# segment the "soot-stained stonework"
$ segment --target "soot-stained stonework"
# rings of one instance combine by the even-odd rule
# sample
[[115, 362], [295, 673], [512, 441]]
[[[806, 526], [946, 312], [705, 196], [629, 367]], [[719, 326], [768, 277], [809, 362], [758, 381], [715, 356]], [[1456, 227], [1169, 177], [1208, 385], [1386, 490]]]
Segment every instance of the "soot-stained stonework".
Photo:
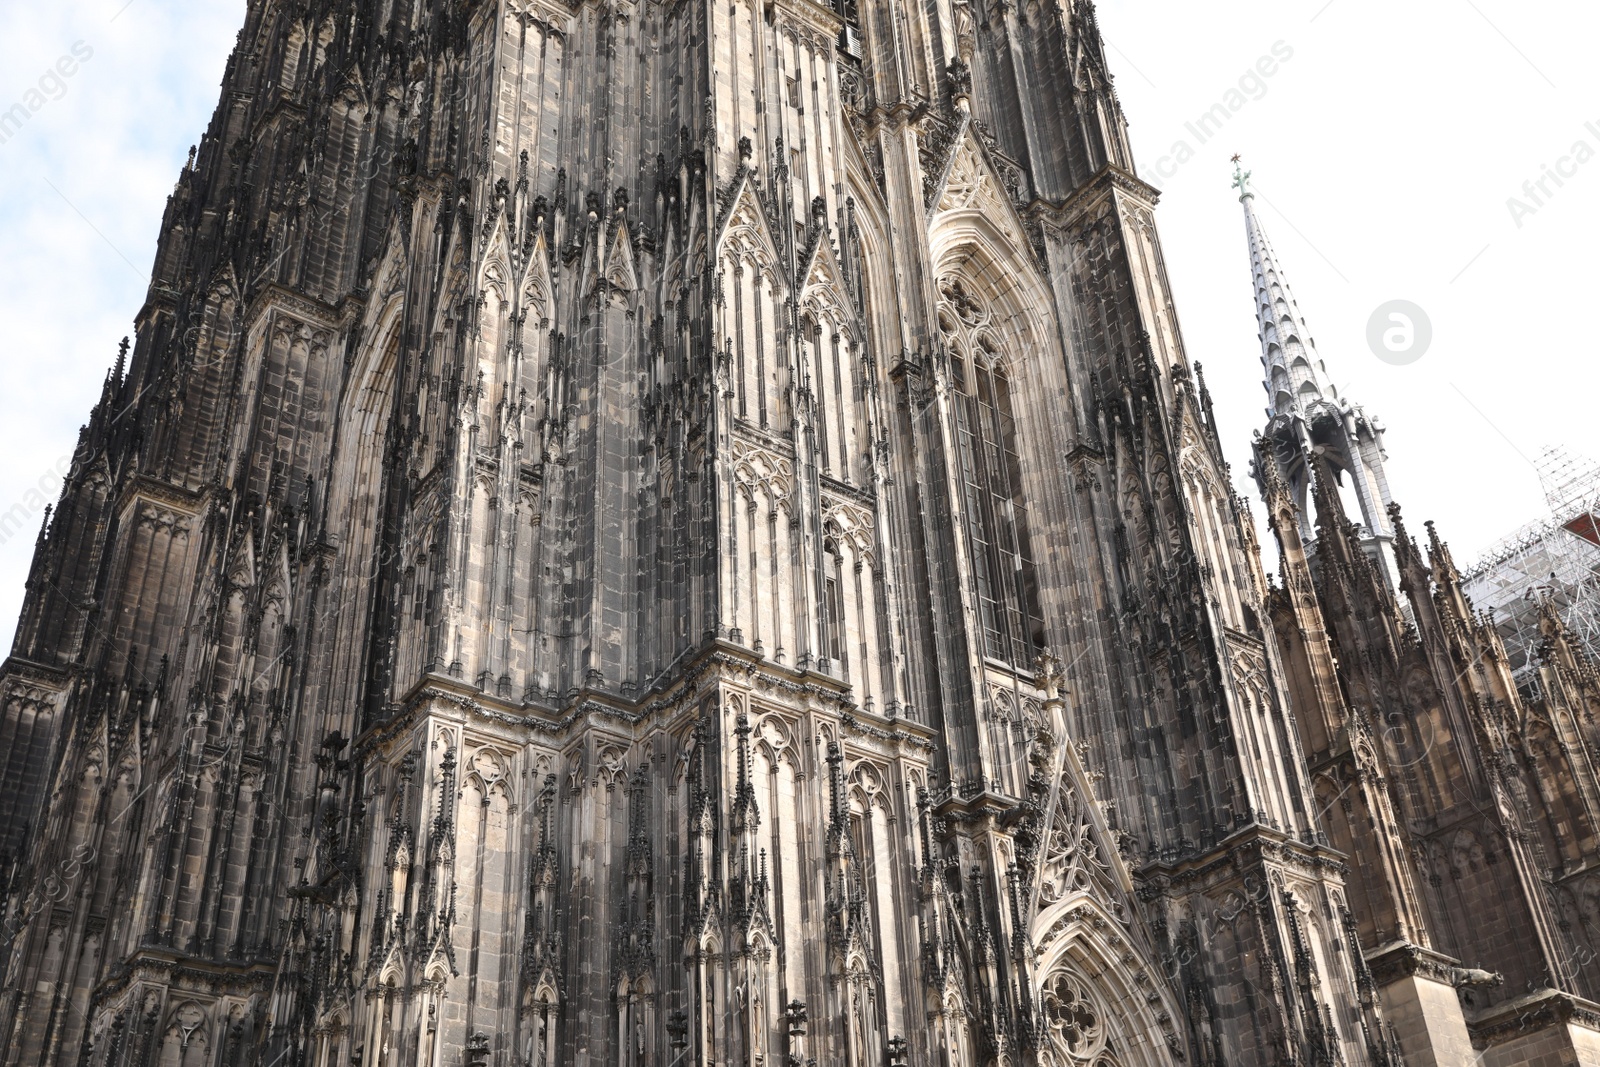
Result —
[[[0, 1063], [127, 1067], [999, 1065], [1010, 1067], [1449, 1063], [1458, 1037], [1509, 1064], [1518, 1042], [1582, 1044], [1592, 963], [1556, 955], [1588, 929], [1585, 856], [1594, 856], [1593, 670], [1553, 633], [1549, 709], [1455, 683], [1450, 660], [1491, 637], [1451, 599], [1450, 570], [1393, 541], [1414, 614], [1360, 614], [1351, 582], [1393, 607], [1329, 521], [1308, 569], [1292, 500], [1262, 473], [1286, 558], [1284, 587], [1267, 584], [1244, 503], [1232, 493], [1205, 387], [1184, 353], [1154, 226], [1155, 191], [1138, 178], [1091, 4], [771, 0], [252, 0], [215, 117], [170, 198], [146, 305], [81, 437], [62, 502], [42, 529], [14, 650], [0, 674], [5, 921], [0, 942]], [[1462, 730], [1492, 713], [1500, 731], [1428, 778], [1352, 726], [1374, 716], [1354, 669]], [[1506, 921], [1422, 936], [1464, 907], [1502, 908]], [[1447, 805], [1428, 791], [1462, 773], [1481, 777]], [[1383, 899], [1371, 865], [1387, 863], [1405, 921]], [[1490, 796], [1517, 812], [1450, 821]], [[1392, 655], [1348, 653], [1378, 628]], [[1519, 749], [1535, 713], [1557, 733]]]
[[1600, 679], [1551, 604], [1545, 604], [1536, 684], [1519, 687], [1494, 621], [1474, 611], [1450, 551], [1429, 522], [1426, 554], [1411, 536], [1390, 491], [1382, 425], [1334, 387], [1256, 210], [1247, 175], [1239, 172], [1261, 336], [1269, 423], [1257, 438], [1254, 470], [1281, 553], [1282, 584], [1269, 587], [1267, 601], [1323, 823], [1331, 843], [1350, 858], [1348, 935], [1363, 948], [1366, 990], [1379, 995], [1405, 1062], [1519, 1064], [1536, 1062], [1593, 1063], [1600, 1059], [1600, 1009], [1588, 999], [1600, 995], [1598, 886], [1593, 880], [1600, 847], [1597, 711]]

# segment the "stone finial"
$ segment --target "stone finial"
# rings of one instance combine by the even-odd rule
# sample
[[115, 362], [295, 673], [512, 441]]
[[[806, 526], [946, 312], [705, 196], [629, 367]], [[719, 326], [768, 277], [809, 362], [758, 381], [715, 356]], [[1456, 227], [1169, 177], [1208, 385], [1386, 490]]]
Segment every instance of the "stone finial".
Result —
[[1241, 202], [1254, 197], [1248, 186], [1253, 172], [1242, 170], [1242, 155], [1236, 153], [1230, 160], [1235, 165], [1233, 187], [1239, 190]]
[[675, 1010], [671, 1015], [667, 1023], [667, 1029], [671, 1046], [676, 1051], [685, 1050], [688, 1044], [687, 1034], [688, 1030], [688, 1021], [687, 1016], [682, 1010]]
[[789, 1037], [793, 1039], [805, 1036], [807, 1032], [808, 1011], [804, 1002], [796, 999], [789, 1004], [785, 1011], [785, 1016], [789, 1030]]

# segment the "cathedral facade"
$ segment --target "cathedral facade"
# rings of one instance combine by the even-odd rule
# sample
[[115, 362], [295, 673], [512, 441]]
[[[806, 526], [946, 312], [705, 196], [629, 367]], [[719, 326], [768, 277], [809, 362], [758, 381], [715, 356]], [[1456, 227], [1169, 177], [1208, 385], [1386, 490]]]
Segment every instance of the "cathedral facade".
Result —
[[216, 114], [169, 199], [147, 301], [81, 436], [62, 501], [41, 531], [14, 647], [0, 674], [1, 1065], [5, 1067], [801, 1067], [1116, 1067], [1600, 1063], [1600, 693], [1596, 672], [1551, 617], [1538, 695], [1518, 694], [1491, 625], [1474, 615], [1437, 537], [1425, 557], [1391, 508], [1377, 424], [1330, 389], [1241, 177], [1272, 409], [1254, 467], [1282, 557], [1282, 583], [1267, 580], [1247, 507], [1231, 488], [1206, 388], [1185, 354], [1153, 221], [1156, 191], [1138, 177], [1090, 0], [836, 0], [251, 0]]

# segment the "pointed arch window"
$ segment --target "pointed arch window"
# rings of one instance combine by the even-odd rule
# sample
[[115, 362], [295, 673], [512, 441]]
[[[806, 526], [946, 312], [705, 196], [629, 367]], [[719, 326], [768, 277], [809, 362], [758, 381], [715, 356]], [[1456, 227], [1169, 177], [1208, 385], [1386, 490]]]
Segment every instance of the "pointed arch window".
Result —
[[1029, 510], [1023, 489], [1011, 384], [1002, 362], [986, 342], [977, 343], [966, 360], [958, 354], [951, 360], [957, 395], [955, 407], [964, 511], [971, 556], [971, 570], [983, 629], [985, 655], [1028, 669], [1043, 647], [1043, 628], [1039, 609], [1036, 572], [1029, 537]]
[[824, 557], [825, 569], [823, 587], [824, 647], [828, 659], [836, 664], [843, 665], [845, 650], [844, 625], [844, 603], [841, 583], [842, 571], [839, 547], [834, 537], [830, 536], [824, 544]]

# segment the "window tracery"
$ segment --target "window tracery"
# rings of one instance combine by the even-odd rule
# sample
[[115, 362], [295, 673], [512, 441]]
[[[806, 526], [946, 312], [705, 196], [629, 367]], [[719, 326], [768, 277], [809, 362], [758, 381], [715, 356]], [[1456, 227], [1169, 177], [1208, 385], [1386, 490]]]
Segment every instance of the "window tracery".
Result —
[[1011, 380], [989, 311], [959, 280], [949, 279], [941, 287], [941, 328], [950, 356], [962, 504], [971, 555], [974, 586], [983, 627], [985, 654], [1019, 667], [1030, 667], [1044, 645], [1034, 562], [1029, 537], [1029, 512], [1022, 481]]
[[1106, 1031], [1101, 1010], [1084, 983], [1075, 976], [1064, 971], [1058, 971], [1047, 979], [1041, 992], [1041, 1005], [1047, 1061], [1061, 1067], [1070, 1067], [1091, 1061], [1106, 1048]]

